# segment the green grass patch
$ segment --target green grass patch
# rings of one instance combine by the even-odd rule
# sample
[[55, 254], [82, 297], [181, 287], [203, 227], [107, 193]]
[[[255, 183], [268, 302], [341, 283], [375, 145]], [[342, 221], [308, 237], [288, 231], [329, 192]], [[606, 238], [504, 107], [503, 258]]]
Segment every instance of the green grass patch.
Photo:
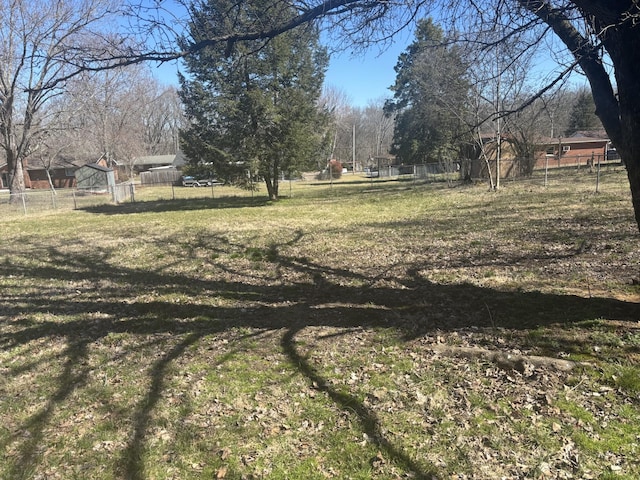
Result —
[[[215, 478], [538, 478], [638, 478], [640, 426], [640, 329], [640, 291], [636, 281], [640, 248], [623, 171], [611, 172], [601, 178], [601, 195], [594, 194], [593, 177], [576, 175], [568, 184], [555, 177], [546, 189], [538, 179], [507, 183], [500, 192], [488, 192], [485, 186], [454, 186], [348, 178], [334, 184], [293, 182], [285, 199], [270, 203], [262, 195], [227, 189], [141, 189], [134, 204], [97, 206], [4, 220], [0, 259], [0, 478], [184, 479]], [[523, 364], [514, 370], [493, 354], [580, 361], [571, 372]]]

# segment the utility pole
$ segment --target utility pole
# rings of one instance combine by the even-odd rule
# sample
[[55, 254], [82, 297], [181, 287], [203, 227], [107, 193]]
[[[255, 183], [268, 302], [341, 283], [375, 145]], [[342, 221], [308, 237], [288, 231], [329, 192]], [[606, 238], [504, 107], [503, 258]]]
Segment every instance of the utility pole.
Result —
[[497, 125], [497, 129], [496, 140], [497, 144], [496, 149], [496, 175], [495, 190], [500, 190], [501, 162], [501, 132], [500, 117], [498, 114]]
[[355, 122], [352, 127], [352, 174], [356, 175], [355, 174], [356, 166], [356, 127]]
[[496, 44], [496, 56], [497, 74], [496, 97], [496, 110], [497, 122], [496, 143], [497, 141], [496, 150], [496, 175], [495, 190], [500, 190], [501, 164], [501, 117], [500, 100], [501, 78], [501, 72], [500, 50], [499, 46], [500, 44], [499, 40]]

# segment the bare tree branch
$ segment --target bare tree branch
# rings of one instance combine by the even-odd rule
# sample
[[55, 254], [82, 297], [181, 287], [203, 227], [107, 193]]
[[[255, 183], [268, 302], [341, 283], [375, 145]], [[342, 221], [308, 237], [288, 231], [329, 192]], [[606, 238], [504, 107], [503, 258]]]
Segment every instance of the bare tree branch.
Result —
[[[616, 143], [621, 140], [622, 132], [620, 126], [620, 115], [618, 101], [614, 92], [608, 72], [604, 68], [601, 57], [601, 46], [590, 41], [577, 30], [565, 14], [565, 9], [553, 9], [549, 3], [539, 0], [518, 0], [521, 5], [541, 19], [544, 23], [548, 25], [574, 56], [577, 63], [585, 73], [592, 87], [598, 115], [606, 126], [611, 139]], [[611, 9], [604, 8], [606, 18], [620, 18], [613, 14]], [[574, 2], [578, 5], [582, 3], [589, 4], [593, 8], [595, 2]]]

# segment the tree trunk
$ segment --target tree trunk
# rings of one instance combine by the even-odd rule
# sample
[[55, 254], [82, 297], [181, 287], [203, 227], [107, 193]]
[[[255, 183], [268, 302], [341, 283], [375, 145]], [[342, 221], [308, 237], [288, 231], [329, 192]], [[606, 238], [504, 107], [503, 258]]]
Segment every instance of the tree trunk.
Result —
[[640, 76], [640, 29], [636, 26], [636, 22], [625, 18], [632, 2], [611, 2], [607, 0], [577, 0], [573, 2], [598, 34], [604, 48], [610, 56], [616, 80], [617, 92], [614, 91], [609, 73], [603, 65], [600, 45], [594, 44], [573, 26], [562, 10], [554, 10], [549, 3], [542, 0], [519, 0], [520, 4], [550, 26], [554, 32], [574, 55], [589, 82], [596, 107], [596, 114], [600, 119], [610, 139], [620, 154], [627, 170], [636, 222], [640, 231], [640, 90], [637, 83]]
[[270, 200], [274, 201], [278, 200], [279, 186], [279, 163], [276, 159], [272, 164], [268, 164], [266, 169], [265, 180], [266, 185], [268, 194]]
[[273, 188], [274, 196], [270, 199], [273, 200], [278, 200], [279, 190], [279, 176], [280, 178], [279, 161], [277, 160], [274, 161], [273, 176]]
[[627, 165], [627, 172], [629, 180], [631, 190], [633, 206], [634, 208], [635, 218], [640, 230], [640, 169], [638, 165], [638, 157], [636, 157], [636, 161], [631, 163]]
[[265, 177], [265, 182], [269, 199], [274, 201], [278, 199], [278, 184], [277, 177], [272, 178], [271, 174], [267, 174]]
[[10, 202], [15, 203], [21, 201], [21, 195], [24, 194], [26, 189], [23, 164], [21, 159], [17, 159], [15, 153], [10, 151], [5, 151], [7, 159], [7, 163], [9, 175]]
[[632, 201], [636, 221], [640, 230], [640, 88], [638, 88], [638, 82], [640, 78], [640, 49], [636, 47], [640, 44], [640, 29], [631, 23], [627, 22], [605, 34], [604, 44], [611, 57], [614, 67], [617, 89], [619, 109], [619, 138], [614, 138], [616, 132], [609, 132], [608, 125], [604, 125], [621, 157], [626, 167], [632, 197]]
[[58, 195], [57, 194], [54, 183], [53, 182], [49, 168], [45, 168], [45, 170], [50, 188], [54, 195]]

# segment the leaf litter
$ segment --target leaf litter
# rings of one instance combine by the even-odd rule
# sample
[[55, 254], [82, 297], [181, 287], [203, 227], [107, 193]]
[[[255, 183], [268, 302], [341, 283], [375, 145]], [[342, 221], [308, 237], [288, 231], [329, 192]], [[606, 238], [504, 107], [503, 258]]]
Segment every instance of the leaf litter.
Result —
[[[167, 228], [153, 244], [132, 249], [115, 253], [85, 278], [74, 280], [62, 265], [72, 265], [81, 251], [53, 238], [47, 239], [47, 279], [33, 263], [38, 247], [2, 265], [11, 295], [3, 299], [0, 404], [1, 477], [16, 478], [21, 471], [33, 472], [32, 478], [429, 478], [485, 479], [638, 477], [640, 393], [636, 383], [640, 341], [636, 287], [628, 280], [637, 274], [638, 252], [632, 221], [612, 231], [578, 212], [529, 221], [545, 228], [524, 230], [511, 213], [503, 213], [512, 222], [470, 224], [461, 211], [450, 211], [446, 230], [434, 230], [438, 209], [422, 210], [400, 204], [390, 211], [418, 211], [418, 217], [407, 218], [399, 235], [396, 219], [360, 223], [327, 242], [331, 224], [306, 223], [302, 243], [289, 226], [278, 223], [262, 236], [245, 222], [217, 220], [207, 231], [187, 239]], [[164, 244], [175, 250], [166, 264], [144, 265]], [[229, 240], [215, 246], [216, 257], [209, 261], [207, 238]], [[106, 246], [120, 234], [113, 224], [103, 232]], [[455, 201], [471, 208], [480, 196]], [[352, 255], [344, 255], [344, 245], [355, 245]], [[96, 249], [95, 226], [88, 243]], [[589, 230], [589, 242], [575, 242]], [[178, 252], [187, 246], [194, 259]]]

